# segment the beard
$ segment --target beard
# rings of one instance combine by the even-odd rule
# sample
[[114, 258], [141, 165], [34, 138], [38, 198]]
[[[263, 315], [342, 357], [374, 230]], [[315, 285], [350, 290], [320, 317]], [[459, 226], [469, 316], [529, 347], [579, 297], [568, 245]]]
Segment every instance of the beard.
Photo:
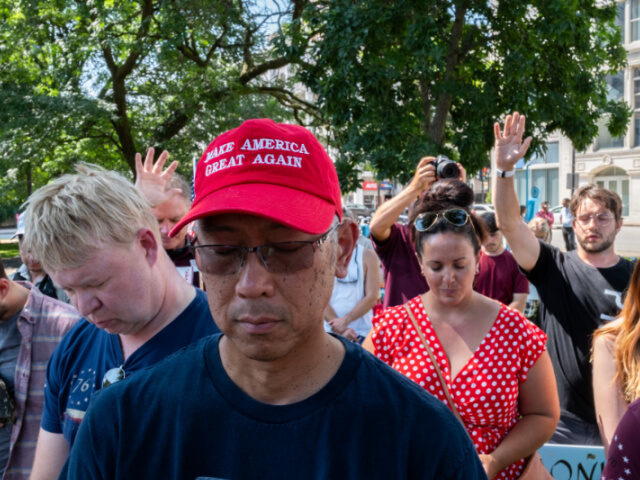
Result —
[[582, 248], [585, 252], [592, 253], [599, 253], [604, 251], [608, 249], [613, 245], [615, 238], [616, 232], [614, 232], [606, 237], [604, 237], [599, 241], [595, 243], [587, 243], [584, 239], [588, 235], [582, 236], [576, 235], [578, 243]]

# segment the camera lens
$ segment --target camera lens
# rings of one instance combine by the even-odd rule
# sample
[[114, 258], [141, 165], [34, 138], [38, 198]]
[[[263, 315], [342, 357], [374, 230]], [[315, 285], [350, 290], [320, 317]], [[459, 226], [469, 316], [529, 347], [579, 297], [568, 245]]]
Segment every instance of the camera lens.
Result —
[[439, 162], [437, 169], [437, 178], [458, 178], [460, 175], [460, 171], [456, 163], [452, 161], [447, 159], [448, 160], [443, 160]]

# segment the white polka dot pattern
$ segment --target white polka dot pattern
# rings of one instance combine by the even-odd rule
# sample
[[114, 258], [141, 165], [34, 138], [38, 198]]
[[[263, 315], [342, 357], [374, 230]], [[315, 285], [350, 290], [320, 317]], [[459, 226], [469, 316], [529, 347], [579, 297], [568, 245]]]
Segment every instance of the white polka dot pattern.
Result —
[[[546, 348], [546, 335], [517, 311], [502, 305], [497, 317], [488, 333], [472, 356], [455, 378], [451, 380], [451, 372], [445, 352], [432, 326], [420, 297], [414, 297], [408, 304], [435, 356], [454, 402], [478, 453], [490, 453], [497, 447], [519, 418], [518, 403], [518, 385], [526, 380], [528, 372]], [[387, 308], [373, 318], [372, 339], [376, 356], [421, 386], [447, 405], [447, 400], [429, 356], [407, 314], [404, 305]], [[495, 479], [516, 479], [524, 467], [524, 459], [501, 471]]]

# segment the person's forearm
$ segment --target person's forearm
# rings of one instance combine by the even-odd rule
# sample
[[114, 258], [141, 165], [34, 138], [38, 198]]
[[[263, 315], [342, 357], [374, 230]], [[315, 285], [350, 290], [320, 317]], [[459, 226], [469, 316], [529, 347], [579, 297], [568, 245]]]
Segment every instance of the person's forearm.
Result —
[[514, 177], [509, 177], [501, 178], [494, 174], [493, 191], [493, 202], [495, 210], [496, 221], [499, 228], [503, 233], [509, 244], [509, 235], [522, 221], [520, 214], [519, 201], [515, 190]]
[[509, 305], [509, 308], [510, 307], [517, 310], [521, 312], [523, 312], [526, 306], [527, 296], [529, 295], [525, 294], [514, 294], [513, 297], [512, 301]]
[[332, 308], [330, 304], [326, 307], [324, 314], [324, 320], [328, 322], [338, 317], [337, 316], [337, 315], [333, 308]]
[[395, 223], [404, 210], [414, 202], [421, 192], [411, 184], [404, 188], [400, 193], [384, 203], [377, 209], [370, 222], [370, 234], [377, 240], [382, 241], [387, 239], [390, 233], [391, 226]]
[[548, 440], [553, 434], [557, 423], [552, 415], [531, 414], [522, 417], [498, 446], [490, 455], [495, 459], [497, 465], [497, 469], [496, 473], [522, 458], [530, 456]]
[[345, 318], [349, 324], [361, 317], [374, 307], [377, 301], [378, 296], [374, 294], [370, 294], [362, 298], [354, 307], [351, 311], [346, 314], [343, 318]]

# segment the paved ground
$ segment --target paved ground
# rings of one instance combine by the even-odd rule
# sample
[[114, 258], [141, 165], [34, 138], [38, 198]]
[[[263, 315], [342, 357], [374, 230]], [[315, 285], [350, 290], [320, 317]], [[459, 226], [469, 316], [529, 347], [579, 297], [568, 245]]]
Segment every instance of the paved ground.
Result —
[[4, 240], [9, 239], [12, 237], [15, 232], [15, 228], [0, 228], [0, 240]]

